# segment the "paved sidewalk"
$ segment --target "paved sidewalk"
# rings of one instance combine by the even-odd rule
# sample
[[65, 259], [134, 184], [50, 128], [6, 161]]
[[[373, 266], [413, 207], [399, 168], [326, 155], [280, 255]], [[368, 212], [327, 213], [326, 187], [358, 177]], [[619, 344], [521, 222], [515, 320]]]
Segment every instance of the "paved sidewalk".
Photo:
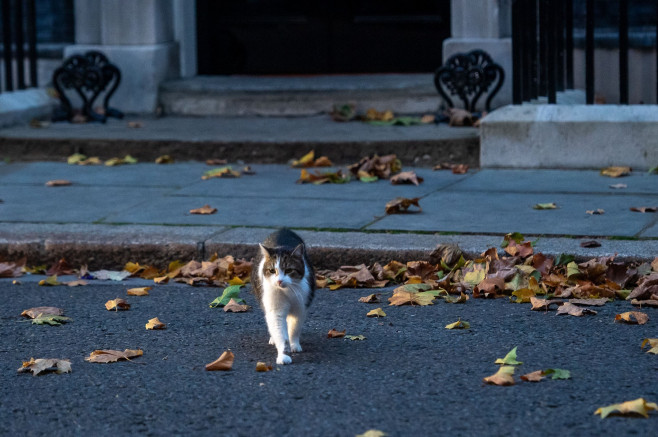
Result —
[[[49, 162], [0, 164], [0, 257], [28, 256], [30, 262], [50, 262], [63, 255], [73, 262], [85, 262], [97, 267], [117, 267], [128, 261], [161, 263], [175, 259], [203, 258], [215, 253], [252, 257], [256, 246], [274, 227], [285, 226], [302, 231], [317, 265], [331, 268], [342, 264], [401, 259], [424, 259], [439, 242], [456, 242], [472, 256], [500, 243], [506, 232], [520, 232], [537, 240], [537, 250], [548, 254], [573, 253], [583, 258], [617, 253], [619, 258], [652, 260], [658, 253], [658, 214], [631, 212], [630, 207], [658, 206], [658, 176], [641, 173], [618, 179], [606, 178], [593, 171], [527, 170], [481, 170], [462, 175], [420, 168], [415, 171], [426, 180], [420, 185], [392, 185], [387, 180], [369, 184], [356, 181], [339, 185], [296, 185], [300, 171], [283, 165], [252, 165], [257, 174], [238, 178], [201, 180], [201, 175], [211, 167], [195, 162], [160, 165], [144, 163], [114, 167], [78, 166]], [[384, 212], [386, 202], [397, 197], [421, 197], [422, 213], [387, 216]], [[192, 215], [188, 211], [208, 204], [219, 210], [214, 215]], [[56, 179], [70, 179], [72, 186], [47, 187], [44, 182]], [[558, 210], [534, 210], [533, 204], [555, 202]], [[583, 240], [597, 239], [602, 247], [587, 249], [579, 247]], [[605, 209], [603, 215], [588, 215], [587, 210]], [[610, 184], [625, 183], [628, 188], [612, 189]]]

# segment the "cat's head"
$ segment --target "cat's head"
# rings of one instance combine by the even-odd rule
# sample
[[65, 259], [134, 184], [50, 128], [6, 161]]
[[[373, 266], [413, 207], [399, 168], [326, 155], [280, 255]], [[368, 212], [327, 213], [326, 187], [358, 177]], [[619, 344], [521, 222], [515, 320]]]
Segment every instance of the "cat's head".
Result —
[[303, 255], [304, 248], [303, 244], [300, 244], [293, 249], [277, 248], [270, 248], [260, 245], [260, 249], [264, 260], [262, 272], [265, 281], [269, 282], [271, 286], [281, 288], [286, 288], [293, 284], [297, 284], [303, 279], [305, 272], [305, 265]]

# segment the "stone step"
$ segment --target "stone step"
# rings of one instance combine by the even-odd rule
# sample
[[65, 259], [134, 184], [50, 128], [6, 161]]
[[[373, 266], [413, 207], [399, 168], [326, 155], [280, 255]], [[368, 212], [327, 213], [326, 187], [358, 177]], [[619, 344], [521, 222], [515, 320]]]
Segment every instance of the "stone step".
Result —
[[433, 74], [378, 74], [374, 75], [282, 76], [202, 76], [165, 82], [160, 87], [159, 99], [165, 114], [197, 116], [305, 116], [330, 113], [335, 104], [355, 103], [359, 112], [365, 112], [369, 107], [381, 110], [391, 110], [396, 114], [412, 114], [435, 113], [440, 106], [440, 98], [433, 84]]

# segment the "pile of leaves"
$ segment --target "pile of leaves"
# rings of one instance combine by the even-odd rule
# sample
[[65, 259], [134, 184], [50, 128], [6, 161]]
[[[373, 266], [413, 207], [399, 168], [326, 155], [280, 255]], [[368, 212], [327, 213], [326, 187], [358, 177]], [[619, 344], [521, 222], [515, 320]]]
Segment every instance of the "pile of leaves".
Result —
[[334, 105], [331, 114], [332, 119], [338, 122], [359, 121], [368, 123], [373, 125], [386, 126], [409, 126], [434, 123], [436, 119], [435, 115], [429, 114], [423, 115], [422, 117], [412, 116], [396, 116], [392, 110], [388, 109], [380, 111], [374, 108], [370, 108], [364, 113], [359, 113], [356, 109], [356, 103], [347, 103]]

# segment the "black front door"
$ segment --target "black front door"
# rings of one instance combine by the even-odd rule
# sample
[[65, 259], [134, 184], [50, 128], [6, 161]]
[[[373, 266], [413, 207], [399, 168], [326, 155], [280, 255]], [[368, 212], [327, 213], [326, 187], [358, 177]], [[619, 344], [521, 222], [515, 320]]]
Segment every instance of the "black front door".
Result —
[[199, 74], [311, 74], [334, 73], [419, 72], [431, 72], [441, 65], [441, 49], [443, 40], [450, 35], [449, 0], [332, 0], [328, 1], [308, 0], [197, 0], [197, 37]]

